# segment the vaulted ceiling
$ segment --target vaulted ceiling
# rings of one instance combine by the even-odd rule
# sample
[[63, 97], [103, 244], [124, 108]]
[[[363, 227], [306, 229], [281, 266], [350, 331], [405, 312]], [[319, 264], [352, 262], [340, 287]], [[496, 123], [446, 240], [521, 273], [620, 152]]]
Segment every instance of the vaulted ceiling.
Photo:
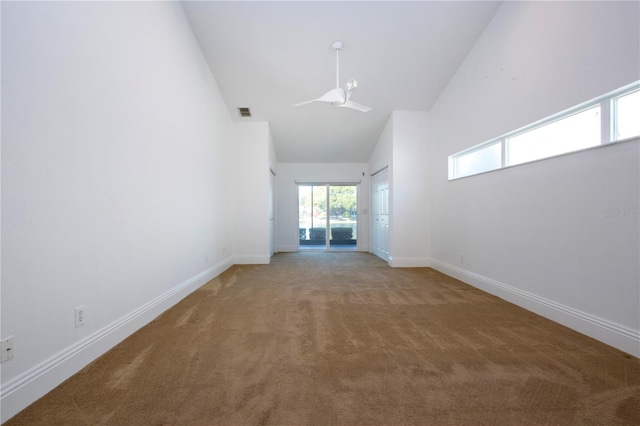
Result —
[[[279, 162], [367, 162], [392, 110], [429, 110], [445, 87], [499, 7], [501, 2], [470, 1], [380, 2], [275, 2], [267, 1], [253, 2], [183, 1], [182, 5], [233, 119], [237, 121], [269, 121]], [[343, 40], [344, 46], [340, 53], [340, 85], [344, 86], [349, 78], [357, 78], [359, 85], [352, 97], [353, 101], [373, 107], [368, 114], [317, 102], [298, 107], [292, 105], [321, 96], [336, 85], [335, 51], [330, 47], [334, 40]], [[238, 107], [249, 107], [253, 118], [241, 118]]]

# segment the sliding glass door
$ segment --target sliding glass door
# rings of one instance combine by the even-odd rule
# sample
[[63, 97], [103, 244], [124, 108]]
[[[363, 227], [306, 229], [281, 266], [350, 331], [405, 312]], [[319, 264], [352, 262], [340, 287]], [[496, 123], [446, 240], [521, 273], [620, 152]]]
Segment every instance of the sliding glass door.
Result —
[[301, 248], [325, 248], [326, 244], [326, 227], [327, 213], [326, 186], [309, 186], [305, 185], [298, 188], [299, 194], [299, 239]]
[[357, 185], [328, 185], [300, 184], [298, 188], [299, 234], [299, 243], [300, 249], [318, 249], [355, 250], [357, 246]]
[[357, 245], [357, 186], [353, 185], [349, 186], [328, 186], [329, 224], [331, 237], [329, 243], [330, 248], [335, 249], [355, 249]]

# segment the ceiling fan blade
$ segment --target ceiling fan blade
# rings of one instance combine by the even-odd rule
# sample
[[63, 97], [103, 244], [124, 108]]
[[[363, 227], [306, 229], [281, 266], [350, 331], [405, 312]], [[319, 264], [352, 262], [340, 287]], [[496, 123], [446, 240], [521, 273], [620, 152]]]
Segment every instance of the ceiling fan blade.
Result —
[[336, 52], [336, 88], [327, 92], [319, 98], [294, 105], [296, 107], [318, 101], [319, 102], [329, 102], [332, 106], [349, 108], [364, 112], [372, 110], [373, 108], [350, 101], [350, 98], [354, 90], [357, 88], [358, 84], [357, 80], [353, 79], [349, 79], [344, 89], [339, 87], [339, 52], [343, 45], [342, 41], [336, 41], [331, 44], [331, 46]]
[[331, 90], [327, 92], [319, 98], [294, 105], [295, 106], [299, 106], [318, 101], [321, 102], [326, 102], [334, 104], [344, 104], [346, 97], [345, 91], [341, 88], [337, 88]]
[[373, 109], [372, 108], [367, 106], [356, 103], [350, 100], [347, 100], [344, 104], [336, 106], [349, 108], [363, 112], [368, 112]]
[[332, 103], [345, 103], [345, 94], [344, 90], [340, 88], [336, 88], [329, 91], [316, 100]]
[[312, 100], [303, 102], [293, 105], [295, 107], [301, 106], [304, 105], [317, 101], [317, 99]]

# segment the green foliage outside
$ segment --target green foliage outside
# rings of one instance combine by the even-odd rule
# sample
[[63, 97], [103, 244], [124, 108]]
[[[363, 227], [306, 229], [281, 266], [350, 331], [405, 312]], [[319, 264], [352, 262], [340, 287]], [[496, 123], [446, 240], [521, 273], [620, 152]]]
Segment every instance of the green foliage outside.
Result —
[[[346, 218], [356, 214], [357, 210], [356, 188], [352, 186], [330, 186], [329, 200], [330, 204], [330, 213], [331, 217]], [[315, 218], [325, 217], [326, 207], [326, 186], [312, 186], [314, 187], [301, 188], [299, 201], [301, 217], [308, 217], [312, 215]], [[313, 200], [313, 206], [311, 206], [311, 200]]]
[[355, 215], [357, 210], [356, 197], [356, 192], [355, 187], [349, 186], [332, 186], [330, 189], [330, 209], [331, 207], [330, 215], [334, 217], [340, 217], [349, 218], [352, 214]]

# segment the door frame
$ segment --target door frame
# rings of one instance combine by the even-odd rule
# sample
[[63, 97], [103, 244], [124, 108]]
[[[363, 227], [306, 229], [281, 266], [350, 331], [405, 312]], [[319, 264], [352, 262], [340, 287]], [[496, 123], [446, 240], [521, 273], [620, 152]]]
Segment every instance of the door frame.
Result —
[[[300, 187], [305, 186], [310, 187], [325, 186], [325, 202], [326, 206], [325, 223], [325, 244], [324, 248], [318, 248], [318, 250], [333, 251], [359, 251], [359, 240], [357, 237], [360, 227], [360, 191], [361, 181], [332, 182], [320, 181], [316, 182], [296, 181], [297, 209], [297, 230], [296, 235], [299, 235], [300, 201]], [[356, 238], [356, 247], [352, 250], [341, 250], [331, 246], [331, 242], [330, 191], [331, 186], [335, 187], [340, 186], [355, 186], [356, 206], [355, 230]], [[300, 239], [298, 236], [297, 243], [298, 252], [300, 249]], [[313, 198], [313, 188], [311, 192]], [[310, 203], [313, 205], [313, 201]]]
[[391, 231], [390, 216], [390, 202], [389, 198], [390, 184], [389, 167], [386, 166], [371, 175], [370, 189], [371, 193], [370, 201], [371, 205], [370, 241], [372, 253], [388, 262], [390, 261], [390, 235]]
[[269, 217], [270, 221], [269, 226], [269, 244], [270, 258], [277, 252], [276, 243], [277, 230], [276, 211], [277, 202], [276, 195], [276, 174], [273, 169], [270, 168], [270, 184]]

